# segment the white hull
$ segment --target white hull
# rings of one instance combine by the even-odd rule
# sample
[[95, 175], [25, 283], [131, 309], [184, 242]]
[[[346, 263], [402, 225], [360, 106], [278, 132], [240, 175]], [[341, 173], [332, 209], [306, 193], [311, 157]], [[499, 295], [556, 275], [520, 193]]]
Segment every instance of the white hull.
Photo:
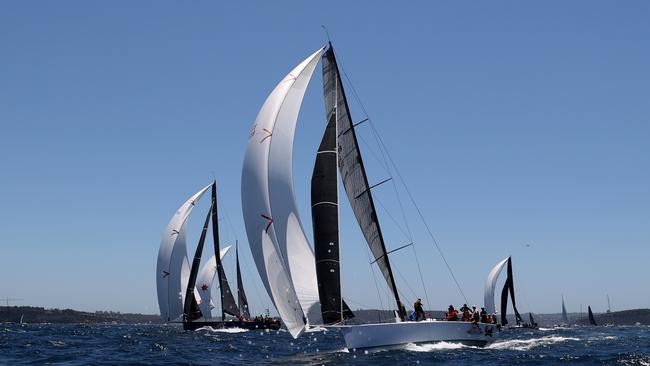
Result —
[[498, 332], [495, 325], [491, 324], [451, 321], [441, 321], [427, 320], [429, 321], [413, 322], [389, 323], [355, 325], [341, 327], [345, 340], [347, 348], [351, 350], [355, 349], [392, 346], [411, 343], [446, 342], [454, 342], [479, 346], [483, 346], [494, 341]]

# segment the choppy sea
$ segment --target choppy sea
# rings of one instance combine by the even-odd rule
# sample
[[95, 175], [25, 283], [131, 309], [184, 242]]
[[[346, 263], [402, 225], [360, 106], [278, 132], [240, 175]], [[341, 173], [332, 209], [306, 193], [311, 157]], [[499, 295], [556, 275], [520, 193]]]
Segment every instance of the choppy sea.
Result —
[[317, 329], [304, 334], [297, 341], [284, 331], [209, 330], [205, 329], [187, 332], [174, 325], [108, 325], [0, 324], [0, 364], [7, 365], [43, 364], [66, 365], [111, 365], [132, 364], [155, 365], [259, 365], [263, 364], [338, 365], [344, 364], [359, 365], [406, 365], [410, 364], [463, 365], [556, 365], [560, 364], [581, 365], [650, 365], [650, 326], [545, 328], [534, 330], [510, 330], [501, 332], [499, 340], [484, 348], [479, 348], [447, 343], [408, 345], [392, 350], [354, 351], [346, 349], [342, 336], [338, 331]]

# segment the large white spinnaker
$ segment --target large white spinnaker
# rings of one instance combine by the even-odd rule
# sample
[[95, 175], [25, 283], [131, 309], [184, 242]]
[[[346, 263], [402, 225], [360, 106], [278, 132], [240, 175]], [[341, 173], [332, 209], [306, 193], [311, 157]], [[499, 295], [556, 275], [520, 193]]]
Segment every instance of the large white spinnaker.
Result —
[[163, 234], [158, 255], [156, 274], [158, 301], [162, 320], [167, 321], [179, 320], [183, 312], [184, 297], [189, 275], [189, 264], [187, 256], [185, 229], [187, 219], [197, 200], [212, 186], [208, 185], [181, 205], [169, 222]]
[[509, 257], [501, 261], [490, 271], [485, 284], [484, 301], [485, 309], [488, 314], [495, 314], [495, 308], [494, 293], [496, 285], [497, 280], [500, 273], [506, 264], [509, 258]]
[[[305, 258], [304, 248], [287, 248], [288, 233], [293, 238], [299, 238], [300, 234], [295, 233], [296, 224], [301, 232], [299, 220], [290, 218], [295, 206], [294, 202], [279, 204], [278, 198], [285, 197], [286, 192], [276, 193], [280, 188], [271, 190], [269, 186], [272, 173], [275, 180], [277, 173], [270, 169], [282, 169], [286, 174], [286, 168], [279, 168], [275, 159], [282, 149], [287, 148], [283, 144], [287, 143], [286, 128], [275, 130], [276, 124], [286, 126], [280, 119], [296, 119], [307, 84], [324, 49], [320, 49], [305, 60], [294, 69], [278, 84], [265, 101], [250, 132], [242, 172], [242, 206], [249, 244], [260, 276], [285, 325], [292, 336], [297, 337], [305, 328], [305, 313], [298, 296], [303, 296], [303, 283], [297, 276], [292, 278], [291, 264], [295, 264], [293, 270], [298, 270], [293, 257], [293, 249], [298, 260]], [[312, 250], [308, 248], [311, 258], [309, 266], [314, 266], [313, 270], [315, 283], [315, 265]], [[274, 139], [281, 139], [277, 154], [270, 151], [275, 148]], [[293, 280], [297, 280], [300, 290], [297, 295]], [[311, 306], [308, 301], [304, 301], [307, 311]], [[292, 165], [290, 159], [282, 163]], [[275, 217], [276, 209], [278, 214], [277, 223]], [[317, 292], [317, 285], [312, 289]], [[285, 227], [278, 228], [279, 223]]]
[[[213, 254], [200, 271], [197, 279], [195, 292], [198, 292], [200, 298], [199, 307], [202, 313], [202, 317], [207, 320], [212, 318], [211, 311], [214, 306], [212, 301], [211, 292], [216, 274], [217, 267], [216, 266], [216, 259]], [[228, 246], [221, 249], [219, 252], [220, 259], [222, 260], [232, 246]]]
[[268, 165], [269, 195], [273, 221], [278, 245], [284, 259], [289, 269], [292, 281], [303, 311], [310, 323], [322, 323], [314, 253], [305, 234], [300, 220], [294, 192], [293, 177], [293, 147], [299, 112], [303, 97], [314, 70], [320, 58], [321, 52], [317, 52], [309, 61], [300, 74], [291, 73], [296, 77], [294, 83], [287, 93], [276, 115], [270, 142]]

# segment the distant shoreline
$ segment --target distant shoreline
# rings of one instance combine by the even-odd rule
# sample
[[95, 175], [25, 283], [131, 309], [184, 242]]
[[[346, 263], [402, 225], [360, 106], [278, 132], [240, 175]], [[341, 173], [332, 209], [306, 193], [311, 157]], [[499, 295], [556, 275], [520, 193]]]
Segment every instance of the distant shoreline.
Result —
[[22, 316], [24, 323], [86, 323], [90, 324], [107, 323], [131, 324], [142, 323], [162, 323], [159, 315], [150, 315], [131, 313], [125, 313], [106, 311], [86, 312], [69, 309], [47, 309], [42, 307], [22, 306], [2, 306], [0, 309], [0, 322], [5, 323], [19, 323]]
[[[43, 307], [23, 306], [0, 306], [0, 323], [19, 323], [22, 317], [24, 323], [56, 323], [63, 324], [70, 323], [103, 324], [163, 324], [159, 315], [153, 315], [133, 313], [126, 313], [107, 311], [86, 312], [69, 309], [48, 309]], [[638, 323], [642, 325], [650, 325], [650, 309], [632, 309], [607, 313], [596, 313], [595, 318], [599, 325], [611, 324], [618, 325], [634, 325]], [[367, 310], [355, 310], [354, 313], [357, 321], [361, 323], [370, 323], [394, 321], [394, 316], [392, 310], [382, 310], [371, 309]], [[561, 313], [542, 314], [532, 313], [539, 326], [551, 326], [561, 323]], [[569, 313], [568, 316], [571, 324], [586, 325], [588, 322], [586, 314], [574, 313]], [[444, 311], [426, 310], [427, 316], [439, 319], [444, 317]], [[528, 313], [522, 313], [523, 320], [528, 321]], [[507, 318], [514, 324], [514, 317], [509, 313]]]

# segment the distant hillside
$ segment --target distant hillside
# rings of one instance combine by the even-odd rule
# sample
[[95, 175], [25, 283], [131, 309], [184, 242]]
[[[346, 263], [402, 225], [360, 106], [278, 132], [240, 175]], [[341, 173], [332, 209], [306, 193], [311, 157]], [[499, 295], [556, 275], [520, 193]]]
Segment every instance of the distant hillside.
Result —
[[126, 324], [143, 323], [160, 323], [160, 317], [156, 315], [149, 315], [99, 311], [94, 313], [77, 311], [69, 309], [46, 309], [42, 307], [19, 306], [7, 307], [0, 307], [0, 322], [6, 322], [19, 323], [22, 315], [24, 323], [122, 323]]

